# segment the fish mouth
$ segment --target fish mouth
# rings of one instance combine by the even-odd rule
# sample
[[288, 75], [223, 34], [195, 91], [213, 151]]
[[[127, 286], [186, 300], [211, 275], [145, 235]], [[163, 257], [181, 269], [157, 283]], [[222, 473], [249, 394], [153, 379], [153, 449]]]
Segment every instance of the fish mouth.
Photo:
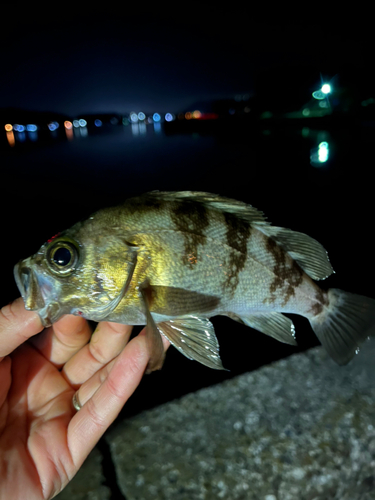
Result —
[[43, 286], [43, 279], [38, 279], [37, 274], [33, 271], [32, 267], [28, 265], [29, 258], [16, 264], [14, 268], [14, 277], [18, 288], [24, 301], [26, 310], [36, 311], [40, 317], [44, 327], [50, 326], [59, 315], [60, 307], [58, 302], [46, 300], [46, 296], [45, 283]]

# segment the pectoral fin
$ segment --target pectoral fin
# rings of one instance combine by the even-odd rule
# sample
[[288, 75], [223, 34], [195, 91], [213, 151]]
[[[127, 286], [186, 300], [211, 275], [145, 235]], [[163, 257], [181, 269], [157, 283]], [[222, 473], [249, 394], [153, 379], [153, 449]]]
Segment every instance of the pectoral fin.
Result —
[[151, 300], [150, 297], [149, 290], [146, 286], [145, 288], [141, 289], [141, 292], [145, 307], [147, 325], [146, 323], [146, 336], [150, 354], [150, 359], [145, 373], [150, 373], [153, 371], [161, 369], [163, 365], [165, 357], [165, 353], [163, 344], [160, 333], [158, 329], [150, 311], [150, 304]]
[[224, 369], [219, 354], [219, 346], [212, 323], [206, 318], [202, 318], [194, 316], [188, 316], [188, 317], [170, 320], [166, 322], [160, 322], [157, 326], [161, 332], [171, 343], [175, 347], [188, 358], [195, 360], [211, 368], [218, 369]]
[[295, 338], [295, 331], [293, 323], [291, 320], [282, 314], [277, 312], [271, 312], [262, 314], [242, 316], [241, 317], [232, 313], [226, 315], [237, 321], [253, 328], [263, 333], [272, 337], [281, 342], [293, 345], [297, 345]]

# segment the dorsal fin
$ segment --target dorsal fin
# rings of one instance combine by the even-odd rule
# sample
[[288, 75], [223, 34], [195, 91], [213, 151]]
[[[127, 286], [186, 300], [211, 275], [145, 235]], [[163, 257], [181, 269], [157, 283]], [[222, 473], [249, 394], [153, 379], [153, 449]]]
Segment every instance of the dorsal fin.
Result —
[[258, 229], [271, 238], [287, 252], [310, 277], [316, 280], [324, 279], [331, 275], [334, 271], [329, 261], [327, 252], [320, 243], [306, 234], [294, 231], [290, 229], [267, 225]]
[[188, 191], [172, 192], [153, 191], [146, 194], [148, 195], [166, 201], [186, 200], [198, 202], [209, 208], [232, 214], [252, 224], [268, 224], [263, 213], [252, 206], [243, 202], [217, 195], [205, 192]]

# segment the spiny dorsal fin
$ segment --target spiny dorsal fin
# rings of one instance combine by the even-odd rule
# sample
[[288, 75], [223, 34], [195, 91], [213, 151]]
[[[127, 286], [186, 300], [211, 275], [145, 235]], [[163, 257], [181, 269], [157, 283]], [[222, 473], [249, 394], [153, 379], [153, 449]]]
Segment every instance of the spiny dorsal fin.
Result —
[[224, 212], [233, 214], [242, 219], [252, 224], [268, 224], [263, 213], [250, 205], [240, 201], [205, 192], [188, 191], [172, 192], [152, 191], [146, 195], [167, 201], [186, 200], [198, 202], [209, 208]]

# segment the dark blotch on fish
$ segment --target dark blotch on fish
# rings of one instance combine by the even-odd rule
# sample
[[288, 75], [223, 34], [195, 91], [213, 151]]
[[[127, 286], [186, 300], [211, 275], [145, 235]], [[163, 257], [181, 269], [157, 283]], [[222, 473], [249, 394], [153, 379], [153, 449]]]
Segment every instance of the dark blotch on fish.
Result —
[[[153, 193], [148, 193], [148, 194], [138, 197], [128, 199], [125, 203], [127, 211], [131, 214], [134, 213], [141, 213], [152, 212], [159, 209], [166, 205], [162, 200], [157, 198], [153, 196]], [[122, 211], [122, 207], [120, 205], [119, 209]]]
[[295, 289], [303, 282], [303, 271], [294, 259], [291, 267], [288, 266], [285, 252], [282, 247], [277, 244], [272, 238], [267, 238], [267, 249], [273, 256], [275, 260], [275, 264], [273, 269], [274, 279], [270, 286], [271, 297], [269, 298], [269, 302], [274, 302], [276, 298], [276, 293], [278, 289], [285, 286], [283, 306], [288, 302], [291, 297], [295, 295]]
[[231, 289], [233, 293], [238, 286], [239, 280], [239, 272], [244, 268], [247, 257], [247, 244], [251, 231], [249, 223], [234, 215], [229, 213], [224, 213], [224, 217], [227, 230], [226, 234], [227, 244], [235, 251], [231, 251], [229, 257], [229, 265], [230, 273], [227, 278], [226, 287]]
[[171, 216], [177, 230], [182, 232], [184, 239], [184, 254], [182, 257], [183, 264], [187, 265], [192, 269], [197, 262], [199, 257], [198, 252], [198, 246], [206, 244], [206, 235], [203, 233], [209, 224], [206, 207], [199, 203], [191, 201], [181, 201], [173, 208]]
[[317, 289], [315, 297], [316, 301], [312, 306], [310, 312], [316, 315], [320, 314], [323, 310], [324, 306], [328, 306], [329, 303], [327, 293], [321, 289]]

